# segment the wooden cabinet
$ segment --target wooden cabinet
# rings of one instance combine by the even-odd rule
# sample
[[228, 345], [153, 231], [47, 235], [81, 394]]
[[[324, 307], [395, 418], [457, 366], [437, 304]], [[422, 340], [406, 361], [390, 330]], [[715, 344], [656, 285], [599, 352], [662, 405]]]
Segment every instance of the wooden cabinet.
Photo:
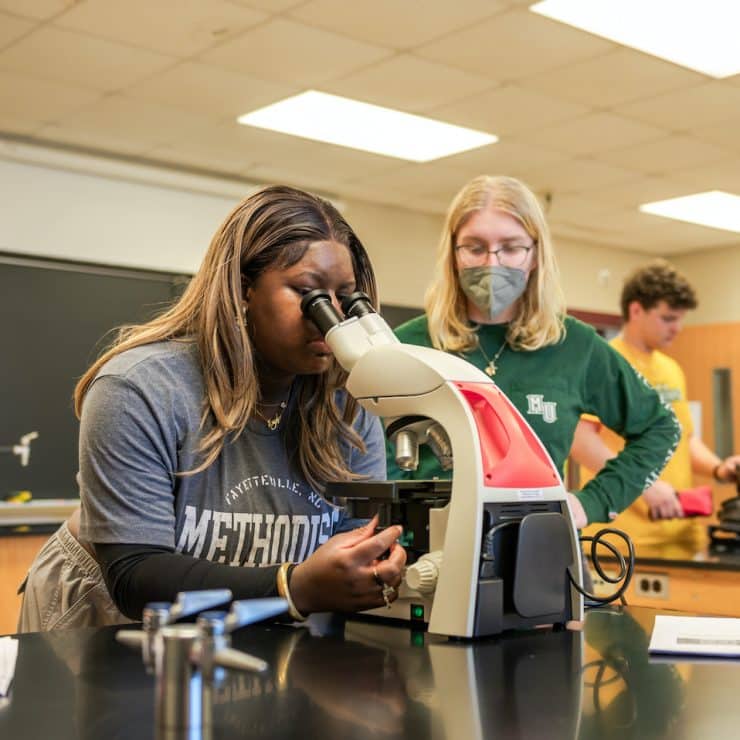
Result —
[[50, 536], [49, 534], [12, 535], [0, 536], [0, 635], [15, 633], [22, 597], [17, 594], [17, 590], [37, 553]]
[[[731, 413], [735, 452], [740, 452], [740, 355], [740, 322], [686, 326], [665, 351], [679, 363], [686, 375], [688, 399], [702, 403], [702, 429], [697, 431], [710, 449], [715, 449], [715, 392], [713, 384], [714, 371], [725, 368], [730, 371], [730, 393], [732, 402], [727, 410]], [[715, 510], [724, 499], [736, 495], [735, 486], [721, 484], [695, 476], [695, 484], [710, 483], [714, 490]]]
[[[632, 580], [625, 595], [628, 605], [680, 611], [703, 615], [740, 617], [740, 565], [730, 565], [726, 568], [716, 564], [690, 564], [665, 560], [656, 562], [636, 563]], [[591, 570], [596, 595], [604, 596], [615, 591], [614, 585], [600, 583], [597, 575]], [[614, 572], [614, 568], [602, 562], [608, 572]]]

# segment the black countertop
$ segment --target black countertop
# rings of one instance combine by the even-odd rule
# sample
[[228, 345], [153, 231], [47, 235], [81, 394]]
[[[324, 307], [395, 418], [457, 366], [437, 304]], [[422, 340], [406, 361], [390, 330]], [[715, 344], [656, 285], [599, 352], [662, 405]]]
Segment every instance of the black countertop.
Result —
[[[731, 738], [740, 734], [740, 662], [662, 662], [649, 657], [646, 651], [656, 610], [633, 608], [589, 611], [584, 632], [544, 631], [511, 634], [474, 643], [455, 642], [404, 628], [335, 618], [310, 629], [285, 626], [254, 626], [234, 635], [234, 646], [269, 660], [271, 671], [265, 676], [232, 672], [216, 692], [212, 738], [437, 738], [441, 740], [484, 738], [599, 738]], [[111, 740], [118, 738], [154, 739], [153, 678], [145, 673], [138, 652], [114, 642], [115, 627], [20, 635], [19, 658], [10, 698], [0, 706], [0, 738]]]

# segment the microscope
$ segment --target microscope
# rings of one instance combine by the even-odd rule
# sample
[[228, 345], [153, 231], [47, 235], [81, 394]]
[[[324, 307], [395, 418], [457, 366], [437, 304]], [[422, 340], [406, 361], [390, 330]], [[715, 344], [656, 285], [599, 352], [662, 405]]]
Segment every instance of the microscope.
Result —
[[740, 550], [740, 466], [737, 466], [735, 472], [736, 495], [723, 501], [717, 514], [718, 524], [709, 526], [709, 531], [712, 549], [718, 552], [736, 552]]
[[343, 319], [324, 290], [313, 290], [302, 298], [302, 311], [320, 329], [339, 364], [348, 372], [347, 391], [368, 411], [386, 419], [388, 437], [397, 443], [398, 459], [412, 469], [419, 442], [428, 444], [445, 466], [455, 465], [451, 481], [404, 481], [331, 483], [326, 495], [345, 499], [354, 517], [380, 513], [381, 525], [402, 524], [409, 560], [398, 599], [389, 606], [363, 614], [400, 620], [433, 633], [455, 638], [475, 638], [498, 634], [505, 630], [564, 624], [583, 620], [583, 599], [575, 584], [582, 584], [582, 564], [578, 540], [564, 485], [547, 451], [519, 412], [488, 376], [462, 359], [437, 350], [400, 343], [364, 293], [354, 293], [342, 300]]

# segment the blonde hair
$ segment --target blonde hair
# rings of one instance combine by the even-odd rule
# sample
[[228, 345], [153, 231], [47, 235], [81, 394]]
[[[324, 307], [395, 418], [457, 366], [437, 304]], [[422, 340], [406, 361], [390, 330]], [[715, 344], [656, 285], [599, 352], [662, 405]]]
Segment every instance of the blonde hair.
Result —
[[[122, 327], [113, 345], [91, 366], [77, 384], [74, 396], [76, 414], [80, 416], [86, 394], [101, 367], [113, 357], [134, 347], [165, 340], [193, 341], [197, 346], [204, 379], [205, 395], [201, 423], [202, 437], [200, 447], [202, 462], [194, 469], [180, 474], [193, 474], [204, 470], [216, 460], [225, 444], [240, 436], [262, 395], [256, 371], [253, 347], [242, 315], [244, 291], [267, 269], [283, 269], [299, 262], [312, 242], [332, 240], [347, 246], [351, 256], [357, 289], [366, 292], [377, 307], [377, 292], [374, 274], [364, 247], [347, 222], [329, 202], [294, 188], [276, 186], [263, 189], [238, 203], [214, 235], [201, 266], [180, 299], [159, 316], [144, 324]], [[333, 479], [347, 480], [359, 477], [349, 472], [340, 449], [343, 441], [365, 452], [364, 444], [352, 426], [358, 405], [349, 396], [342, 412], [336, 405], [336, 390], [344, 386], [346, 372], [335, 362], [324, 374], [302, 376], [296, 385], [298, 396], [281, 428], [291, 461], [315, 489], [323, 490], [325, 481]]]
[[455, 263], [455, 240], [460, 229], [473, 214], [488, 208], [498, 209], [517, 219], [536, 244], [535, 263], [521, 300], [521, 309], [509, 326], [507, 340], [512, 347], [522, 350], [533, 350], [559, 342], [564, 334], [565, 303], [559, 280], [559, 273], [547, 224], [541, 208], [535, 196], [525, 184], [514, 178], [501, 176], [478, 176], [465, 185], [454, 198], [448, 211], [438, 249], [434, 275], [425, 297], [425, 307], [431, 339], [435, 348], [455, 352], [468, 351], [478, 346], [478, 336], [468, 320], [466, 298], [460, 286]]

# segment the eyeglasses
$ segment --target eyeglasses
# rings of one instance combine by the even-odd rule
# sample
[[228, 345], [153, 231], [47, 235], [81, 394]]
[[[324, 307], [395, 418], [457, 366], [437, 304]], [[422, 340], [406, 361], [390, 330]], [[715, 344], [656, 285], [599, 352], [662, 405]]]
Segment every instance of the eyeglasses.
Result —
[[488, 261], [490, 254], [494, 254], [499, 264], [507, 267], [518, 268], [525, 264], [530, 250], [534, 249], [535, 245], [504, 245], [494, 249], [490, 249], [485, 244], [462, 244], [454, 247], [464, 267], [477, 267], [485, 265]]

